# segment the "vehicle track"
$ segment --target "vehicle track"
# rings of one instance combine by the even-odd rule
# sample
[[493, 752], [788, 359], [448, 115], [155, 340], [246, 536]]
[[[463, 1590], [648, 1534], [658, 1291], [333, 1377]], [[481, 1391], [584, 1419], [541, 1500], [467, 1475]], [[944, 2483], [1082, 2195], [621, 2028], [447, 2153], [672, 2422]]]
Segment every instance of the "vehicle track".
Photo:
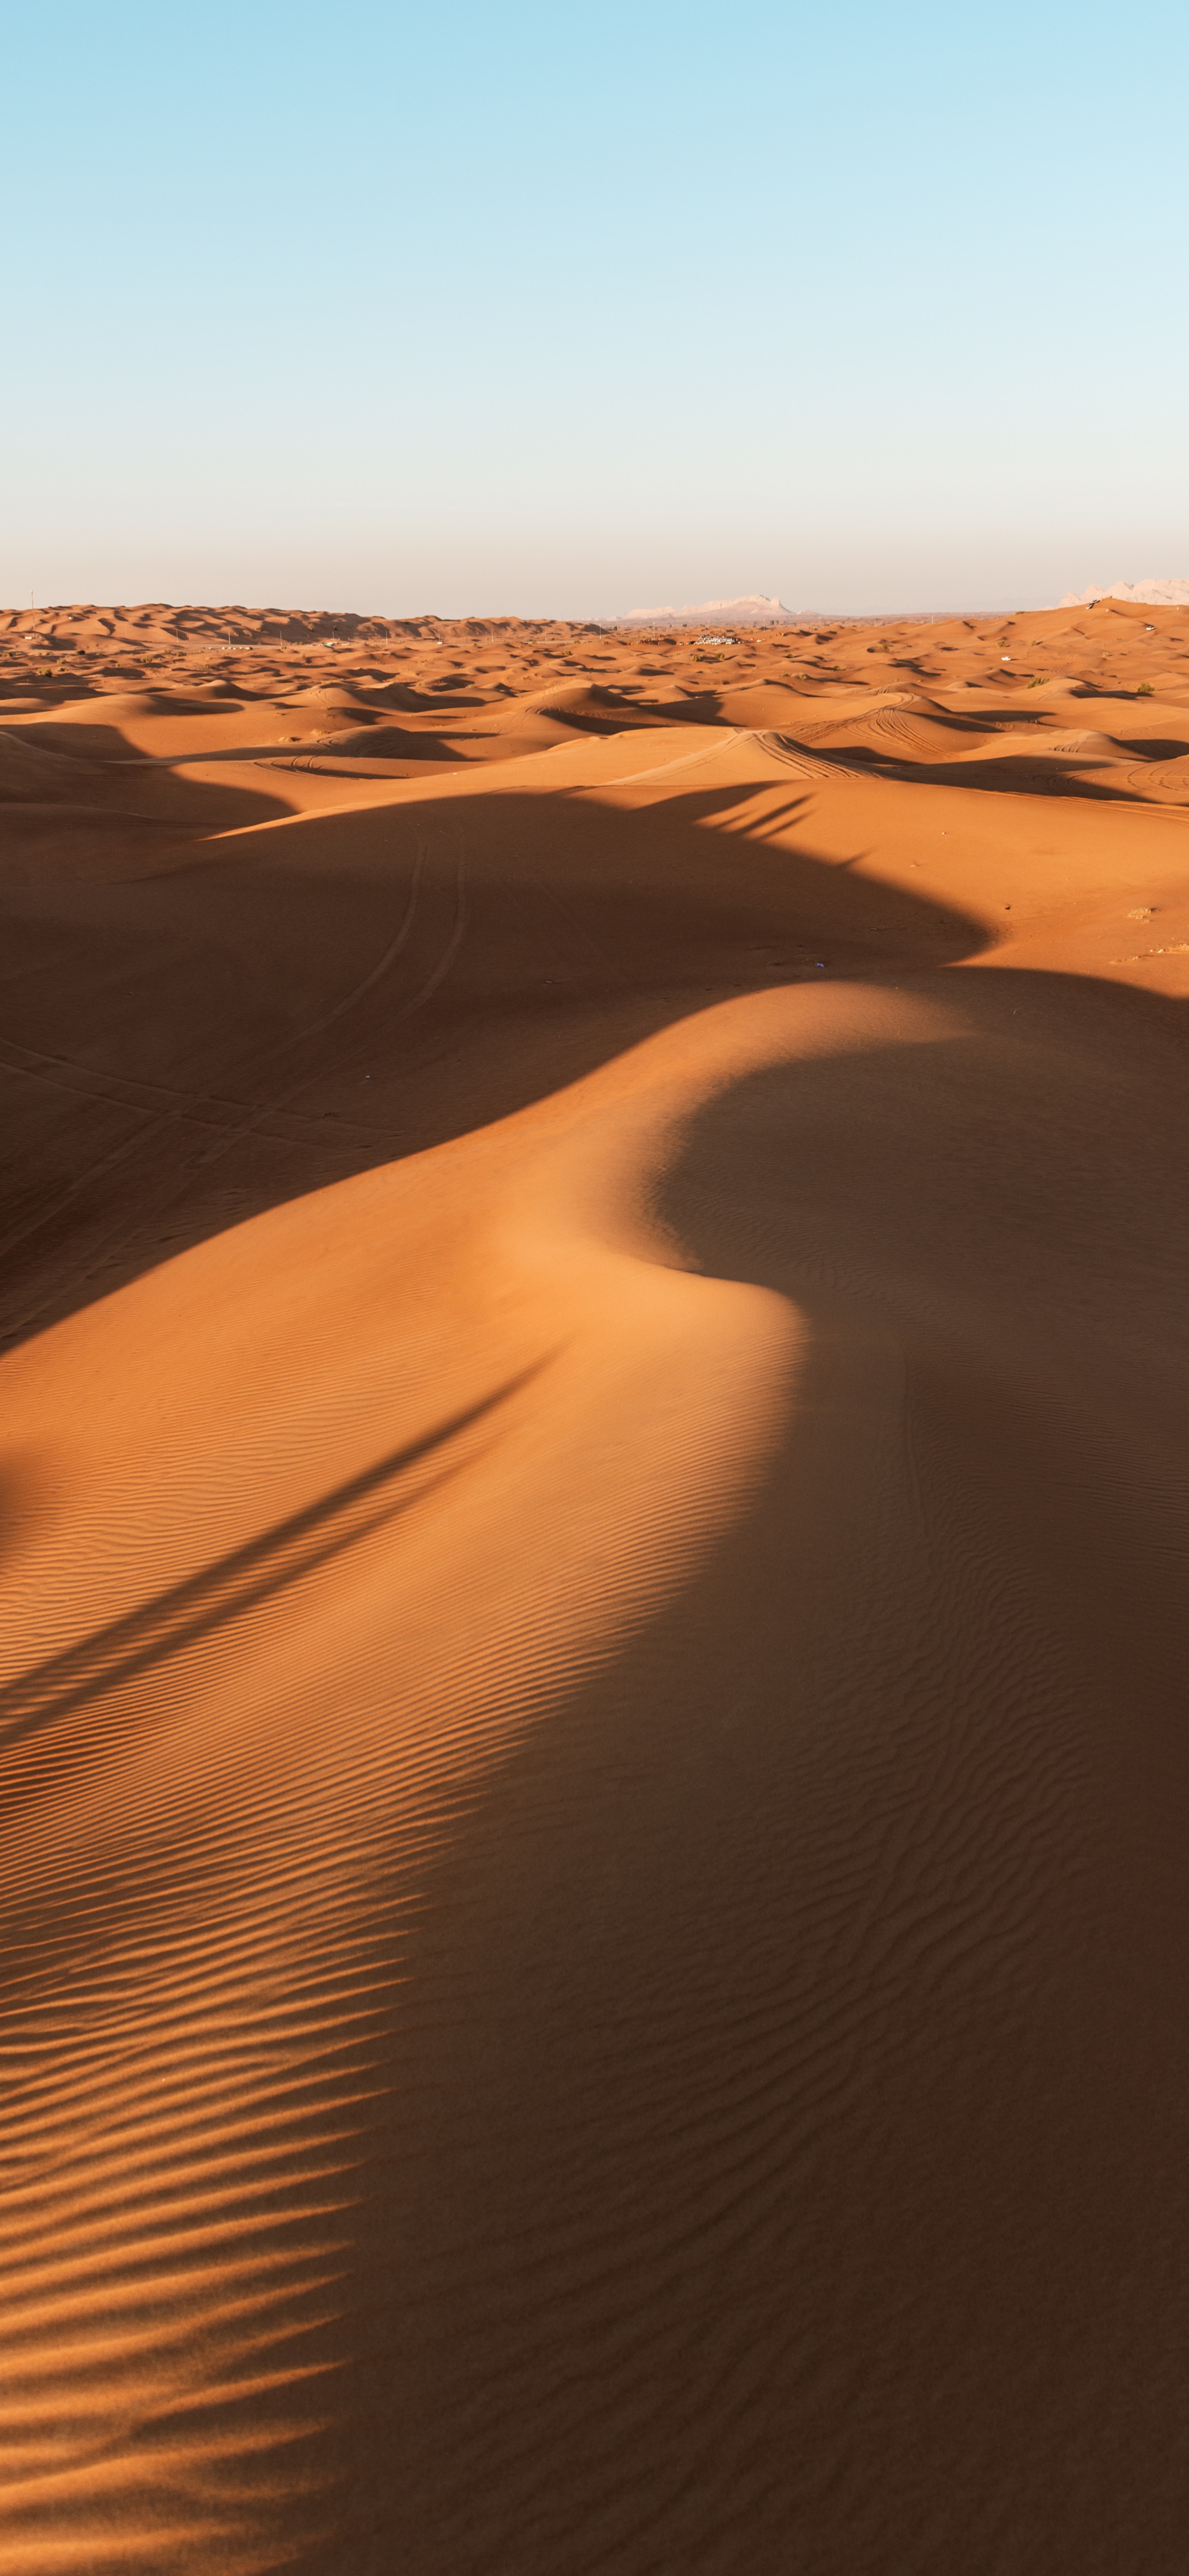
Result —
[[826, 783], [842, 778], [853, 778], [858, 774], [838, 759], [826, 759], [807, 751], [799, 739], [762, 729], [753, 737], [771, 757], [804, 778]]
[[[214, 1107], [220, 1095], [177, 1090], [167, 1106], [154, 1114], [151, 1107], [144, 1112], [149, 1121], [90, 1167], [3, 1239], [3, 1249], [8, 1253], [60, 1213], [83, 1189], [171, 1127]], [[419, 851], [401, 924], [379, 961], [345, 997], [300, 1030], [291, 1032], [268, 1048], [241, 1059], [239, 1071], [253, 1071], [316, 1035], [357, 1004], [388, 970], [407, 943], [412, 927], [426, 859], [424, 844]], [[221, 1127], [220, 1143], [232, 1140], [263, 1113], [259, 1104], [249, 1104], [238, 1119]], [[136, 1108], [138, 1104], [120, 1099], [124, 1078], [118, 1077], [106, 1095], [116, 1105]], [[87, 1086], [91, 1097], [105, 1097], [100, 1076], [93, 1087]], [[143, 1086], [151, 1090], [166, 1086]]]
[[[109, 1256], [201, 1173], [276, 1115], [302, 1116], [289, 1106], [312, 1078], [309, 1065], [262, 1101], [244, 1103], [214, 1092], [176, 1090], [117, 1077], [108, 1081], [65, 1059], [36, 1059], [35, 1052], [4, 1043], [16, 1068], [52, 1085], [140, 1113], [142, 1124], [9, 1233], [4, 1248], [10, 1251], [48, 1225], [96, 1181], [167, 1135], [171, 1129], [194, 1123], [216, 1131], [172, 1166], [164, 1183], [140, 1199], [134, 1209], [109, 1226], [91, 1247], [83, 1278], [93, 1277], [99, 1255]], [[253, 1074], [300, 1049], [353, 1012], [380, 985], [405, 950], [412, 934], [431, 850], [422, 831], [401, 921], [392, 940], [367, 974], [327, 1010], [267, 1048], [240, 1059], [237, 1074]], [[401, 1023], [423, 1008], [447, 977], [465, 938], [470, 912], [463, 853], [453, 849], [454, 905], [450, 932], [441, 953], [409, 997], [387, 1016], [388, 1027]], [[6, 1343], [24, 1336], [54, 1302], [46, 1295], [0, 1336]], [[366, 1129], [368, 1137], [384, 1140], [384, 1130]], [[311, 1131], [322, 1124], [321, 1119], [305, 1118]], [[144, 1100], [128, 1099], [128, 1091], [148, 1094]]]
[[746, 738], [748, 728], [733, 728], [721, 733], [712, 744], [702, 746], [671, 761], [652, 764], [644, 769], [608, 780], [593, 781], [576, 792], [601, 794], [608, 786], [619, 787], [644, 781], [654, 777], [665, 777], [710, 759], [734, 743]]

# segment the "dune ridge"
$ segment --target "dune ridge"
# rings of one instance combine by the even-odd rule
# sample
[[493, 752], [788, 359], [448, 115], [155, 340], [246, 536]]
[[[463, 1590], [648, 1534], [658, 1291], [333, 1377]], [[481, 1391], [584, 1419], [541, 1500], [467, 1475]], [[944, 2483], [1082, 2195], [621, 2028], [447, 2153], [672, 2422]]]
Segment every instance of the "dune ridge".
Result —
[[786, 2576], [1111, 2576], [1180, 2570], [1185, 2522], [1184, 1686], [1189, 1393], [1181, 1152], [1189, 981], [1189, 632], [1183, 610], [1105, 601], [1031, 616], [757, 631], [725, 647], [545, 622], [331, 619], [243, 609], [67, 608], [0, 619], [0, 896], [6, 912], [2, 1820], [5, 1909], [3, 2575], [408, 2568], [411, 2576]]

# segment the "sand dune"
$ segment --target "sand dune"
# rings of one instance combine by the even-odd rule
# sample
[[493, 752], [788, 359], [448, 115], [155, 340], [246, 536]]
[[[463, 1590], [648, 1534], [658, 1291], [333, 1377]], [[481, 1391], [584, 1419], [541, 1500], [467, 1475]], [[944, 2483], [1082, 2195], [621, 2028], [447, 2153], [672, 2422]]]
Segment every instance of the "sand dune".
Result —
[[1185, 998], [1189, 993], [1189, 630], [1183, 612], [1109, 602], [1039, 616], [759, 634], [726, 650], [522, 621], [334, 620], [241, 610], [57, 609], [0, 621], [0, 884], [5, 937], [4, 1592], [5, 2185], [4, 2576], [164, 2571], [441, 2576], [1180, 2576], [1186, 2520], [1186, 1610]]

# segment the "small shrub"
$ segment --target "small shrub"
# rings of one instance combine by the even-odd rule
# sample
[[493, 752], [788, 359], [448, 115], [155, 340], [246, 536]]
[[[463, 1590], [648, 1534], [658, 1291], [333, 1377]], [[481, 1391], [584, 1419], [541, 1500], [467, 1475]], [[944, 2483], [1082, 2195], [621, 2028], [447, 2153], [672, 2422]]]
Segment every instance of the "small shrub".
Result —
[[1036, 688], [1045, 684], [1045, 674], [1030, 677], [1027, 684], [1029, 688]]
[[1153, 684], [1149, 682], [1144, 682], [1139, 684], [1136, 693], [1138, 696], [1149, 697], [1154, 694]]

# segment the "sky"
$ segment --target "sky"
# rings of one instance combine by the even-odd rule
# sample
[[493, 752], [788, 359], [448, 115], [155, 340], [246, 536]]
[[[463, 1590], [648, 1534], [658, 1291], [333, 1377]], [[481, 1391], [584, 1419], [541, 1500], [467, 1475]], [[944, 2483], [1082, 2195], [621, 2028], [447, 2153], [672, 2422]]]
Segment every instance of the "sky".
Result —
[[1113, 0], [996, 5], [615, 0], [581, 11], [524, 0], [354, 0], [348, 10], [294, 0], [0, 0], [5, 222], [0, 423], [0, 605], [164, 599], [412, 613], [602, 616], [757, 591], [836, 612], [1049, 605], [1068, 590], [1189, 571], [1186, 104], [1189, 12], [1160, 0], [1129, 20]]

